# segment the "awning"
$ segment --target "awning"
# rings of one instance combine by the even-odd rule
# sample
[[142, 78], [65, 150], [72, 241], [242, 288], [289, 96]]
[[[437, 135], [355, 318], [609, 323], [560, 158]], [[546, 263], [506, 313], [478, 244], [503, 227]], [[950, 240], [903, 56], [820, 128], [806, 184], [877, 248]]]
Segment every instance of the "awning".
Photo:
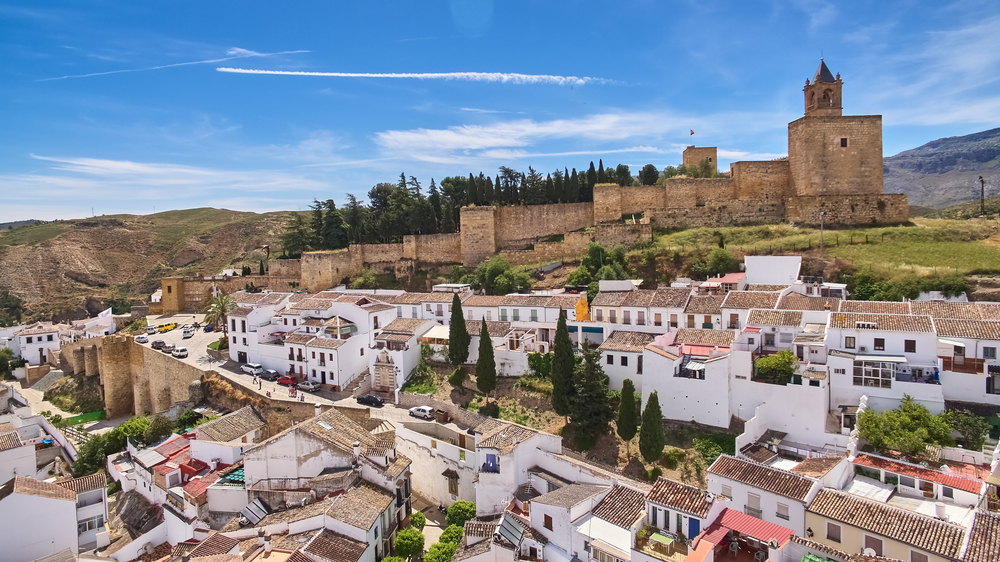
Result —
[[878, 361], [882, 362], [905, 363], [907, 362], [906, 358], [901, 356], [891, 356], [869, 355], [855, 355], [855, 361]]
[[684, 367], [687, 369], [696, 371], [705, 370], [705, 363], [696, 361], [691, 361]]
[[939, 343], [942, 343], [948, 345], [962, 347], [966, 347], [966, 344], [959, 342], [956, 341], [939, 338]]
[[743, 332], [757, 333], [761, 331], [761, 329], [756, 327], [746, 327]]

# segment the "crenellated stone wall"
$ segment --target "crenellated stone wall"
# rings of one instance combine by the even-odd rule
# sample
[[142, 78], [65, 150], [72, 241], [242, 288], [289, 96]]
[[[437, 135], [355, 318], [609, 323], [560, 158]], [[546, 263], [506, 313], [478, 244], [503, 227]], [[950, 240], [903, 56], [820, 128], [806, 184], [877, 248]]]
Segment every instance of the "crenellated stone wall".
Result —
[[[494, 233], [495, 242], [497, 250], [505, 250], [522, 248], [540, 237], [562, 234], [594, 225], [593, 205], [589, 203], [568, 203], [544, 205], [489, 207], [494, 213]], [[462, 228], [465, 229], [465, 220], [463, 208]]]

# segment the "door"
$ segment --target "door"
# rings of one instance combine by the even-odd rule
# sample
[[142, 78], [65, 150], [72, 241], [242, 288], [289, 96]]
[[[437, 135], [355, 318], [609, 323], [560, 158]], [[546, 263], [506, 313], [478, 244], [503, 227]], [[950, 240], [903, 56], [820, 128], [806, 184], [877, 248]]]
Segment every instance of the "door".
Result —
[[238, 354], [238, 362], [242, 364], [247, 363], [248, 361], [247, 353], [243, 351], [239, 351]]
[[804, 361], [804, 346], [802, 345], [797, 345], [796, 348], [796, 354], [797, 358], [801, 361]]
[[772, 334], [765, 334], [764, 337], [764, 345], [766, 346], [773, 347], [774, 345], [774, 335]]
[[699, 534], [700, 530], [700, 520], [693, 517], [688, 518], [689, 523], [688, 538], [690, 540], [694, 538]]

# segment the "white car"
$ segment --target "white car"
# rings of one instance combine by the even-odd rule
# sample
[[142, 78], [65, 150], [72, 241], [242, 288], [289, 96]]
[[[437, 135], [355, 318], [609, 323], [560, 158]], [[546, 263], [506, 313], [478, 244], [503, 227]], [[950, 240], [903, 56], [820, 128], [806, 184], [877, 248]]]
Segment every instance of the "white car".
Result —
[[434, 420], [434, 409], [428, 406], [417, 406], [409, 409], [409, 414], [414, 417], [430, 420]]
[[184, 358], [188, 357], [188, 351], [186, 347], [179, 347], [172, 351], [172, 355], [177, 358]]
[[135, 336], [134, 341], [135, 339], [135, 342], [144, 344], [149, 342], [147, 335], [143, 334], [139, 335]]
[[246, 373], [250, 375], [260, 375], [264, 373], [262, 365], [254, 363], [248, 363], [241, 366], [241, 370]]

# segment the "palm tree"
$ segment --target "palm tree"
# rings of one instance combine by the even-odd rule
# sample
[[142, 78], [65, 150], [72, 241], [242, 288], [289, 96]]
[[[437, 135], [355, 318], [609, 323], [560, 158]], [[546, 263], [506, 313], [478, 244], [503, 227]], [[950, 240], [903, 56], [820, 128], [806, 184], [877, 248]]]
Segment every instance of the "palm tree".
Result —
[[204, 310], [205, 315], [204, 324], [211, 324], [217, 326], [221, 324], [223, 327], [223, 332], [227, 334], [228, 328], [227, 317], [230, 312], [237, 308], [237, 304], [235, 300], [231, 295], [220, 294], [210, 298]]

